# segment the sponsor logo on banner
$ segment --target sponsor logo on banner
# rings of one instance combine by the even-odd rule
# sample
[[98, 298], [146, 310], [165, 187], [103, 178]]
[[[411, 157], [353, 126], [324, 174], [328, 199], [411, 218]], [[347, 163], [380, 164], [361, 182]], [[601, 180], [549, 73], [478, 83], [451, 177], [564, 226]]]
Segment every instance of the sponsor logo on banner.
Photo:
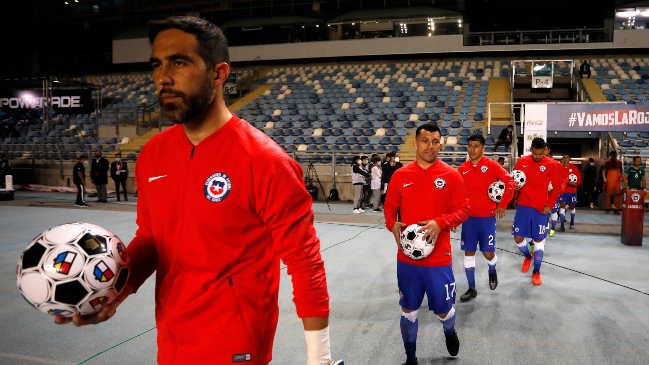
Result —
[[[51, 107], [55, 110], [60, 110], [64, 113], [90, 113], [94, 111], [94, 106], [92, 100], [92, 91], [89, 89], [67, 89], [63, 90], [52, 90]], [[16, 111], [43, 108], [43, 104], [47, 101], [40, 90], [10, 90], [10, 91], [0, 91], [0, 109], [7, 111]]]

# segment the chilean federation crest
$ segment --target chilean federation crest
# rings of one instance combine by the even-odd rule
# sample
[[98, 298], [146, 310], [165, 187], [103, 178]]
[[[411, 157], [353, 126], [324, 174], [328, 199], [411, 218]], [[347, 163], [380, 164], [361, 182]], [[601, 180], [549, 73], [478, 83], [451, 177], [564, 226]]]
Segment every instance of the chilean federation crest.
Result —
[[541, 172], [545, 172], [546, 168], [545, 166], [540, 166], [540, 170]]
[[445, 187], [446, 183], [445, 179], [441, 178], [436, 178], [434, 182], [435, 187], [439, 189], [443, 189]]
[[641, 197], [640, 194], [636, 193], [634, 193], [631, 195], [631, 199], [633, 203], [637, 203], [639, 202]]
[[231, 180], [227, 174], [221, 172], [217, 172], [208, 177], [204, 185], [204, 195], [208, 201], [213, 202], [220, 202], [228, 197], [231, 191], [232, 187]]
[[482, 166], [481, 168], [481, 172], [484, 173], [486, 173], [488, 171], [488, 167], [486, 166]]

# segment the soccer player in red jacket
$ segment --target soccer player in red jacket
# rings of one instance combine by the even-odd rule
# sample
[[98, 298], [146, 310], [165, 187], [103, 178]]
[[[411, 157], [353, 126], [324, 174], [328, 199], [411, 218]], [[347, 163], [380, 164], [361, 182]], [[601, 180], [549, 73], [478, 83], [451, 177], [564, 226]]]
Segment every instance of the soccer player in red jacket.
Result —
[[[523, 171], [526, 176], [526, 183], [519, 191], [517, 208], [512, 229], [512, 234], [519, 249], [525, 256], [522, 267], [522, 272], [527, 272], [533, 258], [534, 264], [532, 279], [533, 285], [542, 285], [540, 270], [544, 252], [544, 245], [547, 233], [548, 215], [562, 191], [561, 175], [559, 169], [553, 160], [544, 156], [545, 142], [542, 138], [534, 138], [530, 148], [531, 154], [520, 158], [513, 169]], [[534, 257], [530, 252], [525, 237], [530, 237], [534, 243]], [[554, 188], [549, 197], [547, 192], [550, 182]]]
[[[578, 168], [574, 165], [570, 164], [571, 158], [569, 154], [564, 154], [562, 158], [561, 162], [565, 169], [565, 173], [568, 178], [561, 199], [561, 203], [559, 212], [560, 218], [560, 231], [565, 233], [565, 229], [564, 225], [565, 221], [566, 206], [569, 206], [571, 210], [571, 219], [569, 227], [570, 229], [574, 229], [574, 222], [576, 211], [575, 207], [577, 203], [577, 189], [582, 181], [581, 174]], [[575, 176], [576, 181], [571, 181], [570, 178], [571, 174]]]
[[[124, 299], [138, 289], [150, 275], [156, 272], [156, 320], [158, 335], [158, 364], [223, 364], [240, 363], [266, 365], [272, 360], [272, 347], [279, 314], [278, 295], [281, 258], [292, 277], [294, 301], [305, 331], [308, 365], [331, 364], [328, 327], [329, 301], [324, 264], [319, 252], [320, 246], [313, 224], [312, 201], [303, 184], [301, 167], [267, 136], [229, 112], [223, 98], [223, 86], [230, 72], [227, 41], [219, 28], [204, 20], [193, 17], [173, 17], [151, 23], [149, 38], [152, 44], [151, 65], [161, 107], [174, 126], [154, 136], [144, 147], [138, 159], [135, 171], [139, 194], [137, 205], [137, 233], [127, 249], [130, 260], [130, 277], [121, 296], [91, 317], [73, 317], [74, 325], [94, 324], [110, 318]], [[63, 318], [57, 316], [56, 323], [66, 323]]]
[[[557, 168], [560, 173], [561, 177], [561, 191], [564, 191], [568, 180], [568, 176], [563, 165], [560, 161], [555, 160], [552, 154], [551, 148], [546, 144], [544, 155], [550, 159], [556, 164]], [[561, 205], [563, 194], [560, 194], [553, 207], [551, 211], [550, 219], [551, 221], [551, 226], [549, 234], [549, 237], [553, 237], [555, 233], [556, 224], [559, 217], [559, 212]], [[553, 186], [550, 182], [548, 189], [548, 196], [552, 195]], [[532, 242], [530, 248], [533, 249], [533, 242], [530, 238], [528, 241]]]
[[[406, 365], [417, 364], [416, 345], [418, 326], [418, 311], [423, 301], [424, 293], [428, 298], [428, 308], [435, 313], [442, 324], [446, 340], [446, 346], [450, 355], [455, 356], [459, 350], [459, 340], [454, 327], [456, 318], [455, 310], [453, 306], [455, 302], [456, 286], [452, 268], [452, 257], [450, 241], [450, 229], [459, 225], [468, 217], [469, 209], [467, 193], [463, 182], [458, 172], [436, 157], [442, 146], [440, 129], [436, 125], [425, 124], [418, 127], [416, 131], [416, 139], [413, 144], [416, 152], [416, 160], [393, 173], [384, 205], [384, 213], [387, 228], [392, 231], [398, 248], [397, 259], [397, 275], [401, 309], [400, 326], [406, 354]], [[400, 236], [402, 229], [411, 224], [423, 225], [419, 232], [426, 230], [425, 238], [430, 242], [434, 242], [434, 249], [430, 255], [420, 260], [412, 260], [401, 251]]]
[[[514, 181], [508, 172], [497, 162], [483, 155], [485, 148], [485, 138], [480, 135], [471, 135], [468, 140], [468, 151], [469, 159], [459, 166], [458, 171], [462, 177], [469, 195], [470, 212], [469, 217], [462, 225], [461, 236], [461, 248], [465, 251], [464, 266], [469, 286], [468, 291], [459, 298], [463, 303], [477, 297], [477, 291], [475, 283], [475, 254], [478, 247], [487, 261], [488, 267], [490, 289], [494, 290], [498, 284], [496, 268], [497, 256], [495, 252], [496, 246], [496, 218], [500, 219], [505, 216], [505, 211], [514, 194]], [[505, 190], [498, 204], [491, 200], [488, 194], [489, 185], [499, 180], [505, 184]]]

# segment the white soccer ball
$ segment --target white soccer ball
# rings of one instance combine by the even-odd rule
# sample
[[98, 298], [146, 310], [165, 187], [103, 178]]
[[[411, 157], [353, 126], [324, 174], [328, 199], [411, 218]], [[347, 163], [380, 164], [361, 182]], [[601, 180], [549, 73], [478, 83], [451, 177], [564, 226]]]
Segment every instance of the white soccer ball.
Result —
[[414, 260], [420, 260], [428, 256], [433, 250], [434, 246], [434, 242], [429, 244], [423, 238], [426, 232], [426, 230], [420, 233], [416, 232], [423, 227], [417, 224], [412, 224], [402, 231], [400, 239], [401, 247], [402, 250], [405, 255]]
[[50, 228], [37, 236], [27, 247], [19, 259], [16, 271], [18, 288], [25, 299], [38, 310], [53, 315], [59, 314], [66, 317], [91, 314], [98, 311], [115, 299], [125, 286], [129, 275], [129, 263], [126, 253], [126, 246], [116, 235], [101, 227], [87, 223], [69, 223]]
[[568, 181], [571, 183], [576, 184], [578, 180], [578, 179], [577, 175], [573, 174], [570, 174], [568, 177]]
[[510, 174], [514, 181], [515, 185], [515, 189], [517, 190], [521, 188], [525, 185], [526, 181], [526, 176], [524, 172], [520, 170], [513, 170]]
[[505, 192], [506, 187], [504, 183], [501, 181], [495, 181], [489, 186], [488, 191], [488, 195], [491, 200], [496, 203], [499, 203], [502, 198], [502, 197]]

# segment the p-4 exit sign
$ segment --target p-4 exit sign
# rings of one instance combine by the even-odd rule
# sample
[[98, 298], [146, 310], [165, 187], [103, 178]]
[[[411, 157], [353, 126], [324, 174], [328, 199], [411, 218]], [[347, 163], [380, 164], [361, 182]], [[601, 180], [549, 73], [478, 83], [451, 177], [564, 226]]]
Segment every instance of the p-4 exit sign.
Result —
[[552, 76], [533, 76], [532, 79], [532, 83], [531, 87], [536, 89], [537, 88], [552, 88], [553, 84], [553, 80]]

